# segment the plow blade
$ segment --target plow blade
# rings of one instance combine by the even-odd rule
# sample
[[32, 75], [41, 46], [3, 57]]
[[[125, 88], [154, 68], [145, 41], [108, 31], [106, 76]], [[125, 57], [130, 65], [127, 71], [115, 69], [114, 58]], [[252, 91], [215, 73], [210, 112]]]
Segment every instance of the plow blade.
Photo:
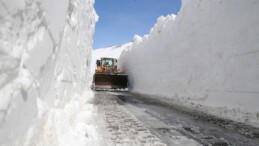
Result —
[[94, 81], [93, 79], [94, 85], [94, 90], [98, 90], [121, 89], [127, 89], [128, 87], [128, 76], [124, 74], [94, 74]]

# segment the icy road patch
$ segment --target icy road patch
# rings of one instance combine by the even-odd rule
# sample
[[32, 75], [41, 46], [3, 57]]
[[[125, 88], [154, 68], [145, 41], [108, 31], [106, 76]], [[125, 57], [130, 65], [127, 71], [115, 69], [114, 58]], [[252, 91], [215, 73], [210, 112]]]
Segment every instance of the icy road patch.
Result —
[[[95, 92], [95, 103], [98, 109], [98, 112], [103, 123], [103, 127], [100, 127], [104, 132], [105, 145], [114, 145], [133, 146], [131, 145], [140, 146], [144, 145], [161, 146], [167, 145], [161, 141], [159, 137], [155, 136], [149, 128], [141, 122], [127, 109], [122, 105], [120, 103], [117, 98], [117, 93], [99, 92]], [[183, 145], [196, 146], [200, 144], [191, 139], [188, 138], [175, 131], [172, 138], [173, 142], [169, 145]], [[151, 117], [147, 117], [147, 121], [149, 121], [149, 124], [156, 124], [164, 127], [167, 125], [164, 123], [162, 123]]]
[[152, 135], [150, 131], [139, 122], [132, 114], [125, 110], [125, 108], [117, 103], [115, 96], [114, 96], [110, 94], [105, 94], [105, 92], [97, 92], [96, 95], [95, 99], [95, 103], [98, 107], [98, 110], [99, 114], [103, 120], [104, 124], [103, 131], [104, 129], [104, 135], [106, 143], [106, 145], [123, 145], [127, 146], [136, 145], [148, 145], [161, 146], [165, 146], [156, 136]]

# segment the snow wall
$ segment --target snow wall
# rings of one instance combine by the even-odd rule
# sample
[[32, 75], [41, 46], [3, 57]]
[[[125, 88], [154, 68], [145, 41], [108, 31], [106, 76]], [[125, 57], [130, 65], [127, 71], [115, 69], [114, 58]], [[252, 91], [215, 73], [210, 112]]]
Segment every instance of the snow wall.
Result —
[[122, 52], [119, 61], [119, 66], [125, 70], [129, 76], [130, 90], [134, 92], [150, 95], [167, 102], [180, 105], [208, 113], [223, 118], [230, 119], [259, 127], [259, 27], [259, 0], [253, 0], [248, 1], [240, 0], [230, 0], [226, 1], [222, 0], [183, 0], [181, 9], [178, 15], [161, 16], [153, 28], [151, 29], [150, 34], [143, 37], [135, 36], [132, 47]]
[[98, 18], [93, 8], [94, 0], [0, 0], [0, 89], [0, 145], [84, 145], [88, 142], [92, 141], [90, 131], [95, 129], [86, 121], [91, 115], [92, 105], [87, 104], [87, 100], [91, 97], [91, 93], [88, 89], [90, 66], [92, 43], [92, 37], [94, 32], [95, 24]]

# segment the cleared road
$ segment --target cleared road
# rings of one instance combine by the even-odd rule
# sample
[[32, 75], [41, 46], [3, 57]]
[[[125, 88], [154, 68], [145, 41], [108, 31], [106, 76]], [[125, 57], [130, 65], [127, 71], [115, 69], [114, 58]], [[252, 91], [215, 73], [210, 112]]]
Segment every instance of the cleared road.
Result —
[[[259, 142], [258, 138], [249, 138], [237, 133], [236, 130], [230, 130], [217, 126], [225, 122], [220, 120], [219, 121], [209, 122], [200, 118], [198, 118], [189, 114], [185, 114], [178, 111], [173, 108], [167, 107], [163, 105], [143, 100], [140, 96], [131, 94], [126, 92], [95, 92], [95, 103], [98, 107], [98, 111], [102, 118], [105, 126], [103, 128], [107, 146], [108, 145], [165, 145], [204, 145], [223, 146], [227, 145], [248, 146], [258, 146]], [[215, 122], [221, 122], [216, 124]], [[229, 123], [227, 123], [230, 127]]]

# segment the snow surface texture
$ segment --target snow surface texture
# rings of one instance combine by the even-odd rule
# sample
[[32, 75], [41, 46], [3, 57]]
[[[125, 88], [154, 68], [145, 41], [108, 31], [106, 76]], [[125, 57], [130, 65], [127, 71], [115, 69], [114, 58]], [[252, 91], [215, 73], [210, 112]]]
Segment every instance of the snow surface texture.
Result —
[[259, 16], [259, 0], [253, 0], [248, 1], [240, 0], [227, 0], [229, 1], [213, 0], [209, 1], [203, 0], [183, 0], [183, 4], [178, 16], [172, 15], [158, 18], [157, 24], [151, 29], [150, 34], [143, 37], [135, 36], [132, 47], [122, 52], [119, 61], [119, 67], [125, 68], [126, 72], [129, 76], [130, 89], [134, 92], [151, 95], [158, 97], [165, 101], [195, 109], [224, 118], [230, 119], [259, 127], [259, 42]]
[[90, 64], [92, 44], [92, 37], [94, 32], [95, 24], [98, 18], [93, 8], [94, 0], [0, 0], [0, 95], [0, 145], [79, 145], [94, 144], [96, 135], [95, 128], [91, 123], [91, 119], [94, 115], [94, 107], [87, 102], [92, 96], [87, 87], [89, 80]]
[[120, 56], [122, 51], [130, 47], [131, 47], [132, 43], [132, 42], [122, 45], [119, 45], [105, 48], [101, 48], [93, 50], [92, 53], [91, 69], [91, 73], [94, 74], [96, 66], [96, 60], [101, 58], [102, 57], [106, 57], [117, 58], [117, 60]]
[[[119, 104], [116, 96], [120, 94], [109, 92], [111, 93], [99, 92], [95, 93], [96, 97], [94, 100], [95, 101], [98, 108], [98, 113], [102, 120], [102, 123], [100, 129], [102, 129], [104, 142], [105, 141], [103, 145], [108, 146], [113, 146], [117, 145], [122, 146], [165, 146], [156, 136], [152, 134], [150, 130], [145, 127], [137, 118], [128, 111], [126, 110], [124, 106]], [[180, 141], [178, 138], [178, 142]], [[190, 141], [188, 142], [192, 142], [194, 141]]]

